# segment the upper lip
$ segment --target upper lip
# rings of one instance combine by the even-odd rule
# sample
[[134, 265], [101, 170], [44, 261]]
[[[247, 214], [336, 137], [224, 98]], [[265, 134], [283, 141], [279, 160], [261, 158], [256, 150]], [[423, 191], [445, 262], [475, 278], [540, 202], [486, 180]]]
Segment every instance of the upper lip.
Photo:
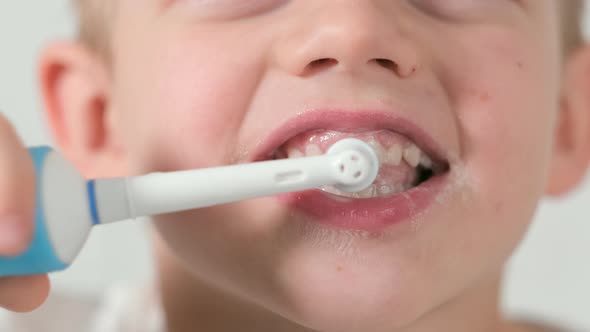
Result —
[[315, 110], [302, 113], [286, 121], [263, 139], [254, 150], [250, 161], [261, 161], [271, 159], [275, 151], [292, 138], [306, 132], [318, 130], [327, 130], [347, 132], [363, 132], [375, 130], [389, 130], [405, 136], [413, 142], [436, 163], [443, 164], [448, 164], [448, 152], [444, 150], [428, 132], [406, 118], [389, 111], [357, 111], [327, 110]]

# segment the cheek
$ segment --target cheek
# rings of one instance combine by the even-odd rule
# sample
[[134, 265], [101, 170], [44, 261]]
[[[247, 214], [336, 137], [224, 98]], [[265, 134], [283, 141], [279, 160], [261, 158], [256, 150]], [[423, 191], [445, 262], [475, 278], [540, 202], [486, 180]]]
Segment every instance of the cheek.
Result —
[[115, 87], [117, 107], [123, 110], [123, 121], [129, 129], [126, 138], [130, 152], [138, 154], [132, 160], [136, 161], [135, 169], [141, 172], [174, 170], [184, 168], [207, 167], [226, 164], [232, 155], [243, 118], [249, 109], [249, 101], [255, 88], [260, 71], [253, 58], [231, 56], [237, 52], [219, 53], [219, 49], [232, 49], [229, 45], [214, 45], [202, 48], [202, 43], [176, 36], [162, 39], [157, 49], [143, 44], [121, 48], [117, 61], [118, 75]]
[[[537, 203], [544, 191], [548, 171], [552, 142], [554, 116], [558, 100], [558, 80], [559, 64], [557, 52], [539, 52], [546, 47], [520, 36], [497, 32], [469, 37], [462, 41], [455, 57], [451, 59], [447, 58], [442, 74], [452, 108], [459, 124], [462, 146], [462, 157], [466, 170], [474, 180], [475, 199], [472, 209], [477, 221], [470, 230], [479, 243], [466, 240], [465, 245], [488, 249], [497, 248], [496, 252], [506, 256], [523, 234], [534, 213]], [[482, 231], [487, 235], [485, 240], [481, 237]]]
[[463, 50], [467, 53], [461, 59], [461, 63], [455, 63], [448, 69], [456, 75], [450, 83], [452, 100], [461, 125], [464, 159], [471, 163], [472, 168], [478, 172], [482, 182], [489, 186], [490, 194], [498, 193], [500, 197], [512, 199], [516, 202], [536, 201], [544, 190], [552, 143], [554, 115], [558, 104], [558, 75], [559, 63], [557, 52], [541, 52], [545, 47], [532, 41], [528, 42], [518, 37], [497, 32], [481, 38], [481, 42], [473, 41]]

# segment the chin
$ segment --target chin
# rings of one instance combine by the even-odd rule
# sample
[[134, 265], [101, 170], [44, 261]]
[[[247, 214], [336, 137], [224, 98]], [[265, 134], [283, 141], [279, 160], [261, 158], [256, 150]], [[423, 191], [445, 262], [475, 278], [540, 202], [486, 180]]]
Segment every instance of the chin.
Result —
[[278, 304], [282, 309], [278, 313], [297, 323], [315, 331], [328, 332], [353, 332], [370, 331], [374, 332], [385, 331], [390, 332], [410, 325], [431, 308], [421, 298], [432, 300], [432, 293], [426, 290], [423, 282], [412, 276], [419, 275], [408, 266], [401, 264], [388, 264], [378, 258], [362, 257], [352, 251], [345, 255], [327, 250], [320, 250], [316, 248], [295, 248], [277, 270], [275, 295], [279, 297]]

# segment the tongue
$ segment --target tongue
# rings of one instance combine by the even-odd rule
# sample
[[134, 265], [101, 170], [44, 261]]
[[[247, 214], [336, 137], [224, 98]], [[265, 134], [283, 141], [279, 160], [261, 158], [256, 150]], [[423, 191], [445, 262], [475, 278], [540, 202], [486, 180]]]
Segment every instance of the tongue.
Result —
[[374, 148], [381, 162], [379, 174], [374, 183], [376, 190], [396, 192], [405, 191], [413, 187], [417, 179], [417, 171], [402, 159], [400, 164], [396, 165], [386, 162], [388, 149], [397, 144], [402, 150], [413, 143], [404, 136], [388, 130], [382, 130], [367, 132], [357, 132], [351, 133], [322, 130], [318, 130], [301, 134], [289, 140], [281, 149], [280, 154], [286, 157], [295, 150], [308, 156], [312, 155], [323, 154], [335, 143], [346, 138], [356, 138], [368, 143]]

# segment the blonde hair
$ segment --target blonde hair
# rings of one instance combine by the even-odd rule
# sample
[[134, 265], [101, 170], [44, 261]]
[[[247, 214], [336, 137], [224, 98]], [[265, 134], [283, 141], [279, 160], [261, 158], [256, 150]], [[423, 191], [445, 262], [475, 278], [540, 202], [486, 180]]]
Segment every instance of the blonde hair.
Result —
[[78, 20], [78, 36], [81, 41], [96, 51], [107, 52], [109, 45], [110, 28], [109, 21], [113, 19], [113, 1], [99, 0], [71, 0], [73, 8]]
[[[82, 41], [92, 48], [98, 51], [107, 51], [109, 47], [109, 39], [110, 31], [109, 20], [113, 20], [114, 10], [113, 1], [101, 0], [71, 0], [79, 21], [79, 36]], [[584, 41], [581, 26], [585, 2], [585, 0], [555, 0], [560, 2], [560, 16], [562, 28], [562, 36], [563, 48], [566, 54], [569, 54], [582, 45]]]
[[563, 47], [566, 54], [570, 54], [584, 43], [584, 38], [582, 30], [582, 23], [585, 6], [585, 0], [559, 0], [561, 5], [560, 8], [561, 12], [562, 38]]

